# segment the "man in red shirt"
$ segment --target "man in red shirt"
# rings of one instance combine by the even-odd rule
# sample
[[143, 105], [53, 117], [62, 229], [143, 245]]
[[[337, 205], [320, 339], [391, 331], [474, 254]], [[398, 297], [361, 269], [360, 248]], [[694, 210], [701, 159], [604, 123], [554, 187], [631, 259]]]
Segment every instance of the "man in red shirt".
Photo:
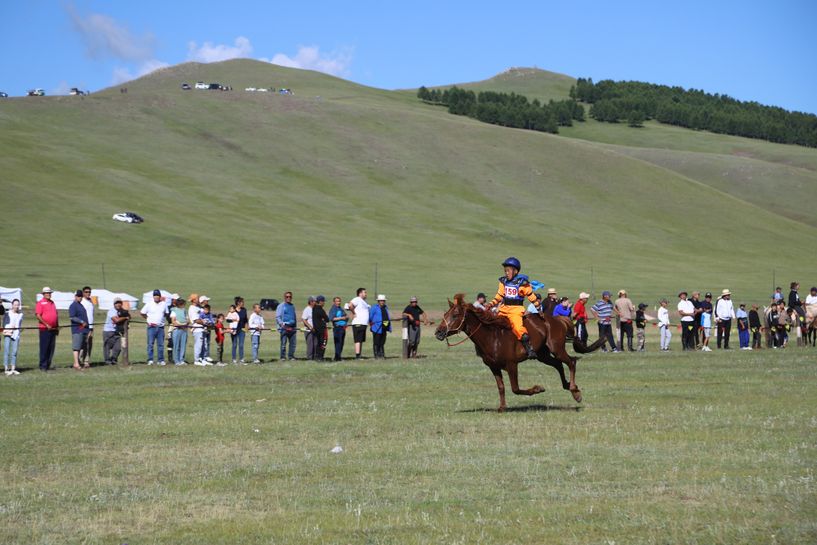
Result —
[[586, 304], [589, 298], [589, 294], [585, 292], [581, 292], [576, 303], [574, 304], [572, 318], [576, 326], [576, 331], [575, 333], [585, 345], [587, 343], [588, 335], [586, 327], [587, 317], [586, 308]]
[[43, 298], [37, 302], [35, 309], [35, 314], [38, 321], [40, 346], [39, 367], [41, 371], [48, 371], [52, 363], [56, 342], [56, 338], [59, 332], [58, 315], [55, 303], [51, 299], [53, 291], [50, 287], [44, 287], [42, 291]]

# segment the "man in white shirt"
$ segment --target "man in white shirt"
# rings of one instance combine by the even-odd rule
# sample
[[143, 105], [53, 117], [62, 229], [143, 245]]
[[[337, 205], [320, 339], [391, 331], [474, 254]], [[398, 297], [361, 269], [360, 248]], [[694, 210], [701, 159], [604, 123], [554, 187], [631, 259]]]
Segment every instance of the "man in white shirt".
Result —
[[85, 286], [83, 289], [83, 298], [81, 302], [82, 305], [85, 309], [88, 319], [88, 332], [85, 343], [81, 349], [79, 358], [81, 363], [86, 366], [90, 366], [91, 360], [91, 355], [93, 344], [94, 322], [94, 315], [95, 307], [91, 297], [92, 290], [90, 286]]
[[167, 308], [165, 301], [162, 300], [161, 291], [157, 289], [153, 291], [153, 300], [146, 303], [142, 308], [140, 312], [141, 316], [147, 321], [147, 353], [148, 365], [153, 365], [154, 361], [154, 342], [156, 345], [158, 363], [161, 367], [165, 365], [164, 352], [164, 333], [165, 315]]
[[687, 291], [682, 291], [678, 294], [679, 300], [677, 309], [680, 316], [682, 335], [682, 350], [695, 350], [694, 332], [695, 324], [694, 318], [695, 314], [695, 308], [693, 303], [687, 299], [688, 295]]
[[735, 317], [735, 313], [729, 289], [724, 289], [719, 299], [715, 308], [715, 318], [717, 325], [717, 346], [720, 350], [723, 340], [723, 349], [729, 349], [729, 341], [732, 321]]
[[189, 329], [193, 336], [194, 342], [194, 365], [203, 366], [208, 364], [202, 359], [203, 341], [203, 332], [204, 334], [203, 322], [200, 317], [201, 311], [199, 304], [199, 297], [197, 293], [192, 293], [189, 297], [190, 306], [188, 308], [188, 319]]
[[669, 312], [667, 307], [668, 303], [667, 299], [662, 299], [660, 302], [660, 307], [658, 310], [657, 317], [660, 334], [660, 349], [663, 351], [668, 351], [672, 334], [670, 328]]
[[307, 360], [313, 360], [316, 346], [316, 338], [314, 331], [312, 317], [313, 308], [315, 304], [315, 296], [309, 296], [307, 305], [302, 312], [302, 323], [305, 329], [306, 355]]
[[365, 288], [359, 288], [357, 291], [357, 296], [349, 302], [349, 309], [353, 314], [352, 324], [355, 350], [355, 359], [361, 359], [362, 344], [366, 341], [366, 333], [369, 323], [369, 312], [371, 307], [366, 301], [367, 293]]

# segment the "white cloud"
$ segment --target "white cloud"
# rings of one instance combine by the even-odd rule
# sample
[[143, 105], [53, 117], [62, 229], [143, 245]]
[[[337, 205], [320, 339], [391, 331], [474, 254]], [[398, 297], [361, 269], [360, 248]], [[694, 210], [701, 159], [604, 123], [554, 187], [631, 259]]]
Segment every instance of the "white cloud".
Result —
[[322, 54], [318, 46], [299, 46], [296, 54], [292, 57], [279, 52], [270, 59], [264, 58], [260, 59], [277, 65], [295, 68], [313, 70], [337, 76], [349, 76], [352, 59], [352, 48], [346, 48]]
[[169, 66], [168, 63], [155, 59], [150, 59], [140, 64], [137, 71], [135, 73], [125, 67], [116, 67], [113, 72], [112, 83], [114, 86], [146, 75], [156, 70]]
[[189, 42], [188, 47], [188, 60], [206, 63], [222, 61], [237, 58], [244, 58], [249, 57], [253, 50], [250, 40], [242, 36], [240, 36], [235, 39], [233, 46], [222, 44], [213, 44], [209, 42], [204, 42], [200, 47], [193, 41]]
[[51, 95], [68, 95], [71, 88], [67, 81], [63, 80], [53, 89], [49, 91]]
[[79, 14], [73, 5], [66, 5], [66, 10], [71, 20], [74, 29], [79, 35], [86, 47], [86, 54], [93, 59], [102, 59], [108, 57], [131, 62], [143, 62], [152, 59], [155, 45], [155, 38], [149, 33], [139, 36], [133, 35], [128, 28], [107, 15], [92, 13], [84, 17]]

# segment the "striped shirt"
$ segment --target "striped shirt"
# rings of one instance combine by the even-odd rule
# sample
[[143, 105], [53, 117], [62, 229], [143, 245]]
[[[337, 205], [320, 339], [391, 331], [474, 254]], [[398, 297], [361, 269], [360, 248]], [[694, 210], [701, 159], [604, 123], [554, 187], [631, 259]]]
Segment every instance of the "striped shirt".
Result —
[[613, 304], [608, 301], [600, 300], [590, 308], [598, 315], [599, 323], [607, 324], [611, 323], [611, 319], [613, 312]]

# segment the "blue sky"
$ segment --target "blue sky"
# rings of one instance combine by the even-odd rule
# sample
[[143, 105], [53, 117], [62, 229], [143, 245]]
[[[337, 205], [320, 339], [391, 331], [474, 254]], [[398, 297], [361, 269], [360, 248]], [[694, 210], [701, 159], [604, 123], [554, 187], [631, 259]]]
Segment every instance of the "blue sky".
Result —
[[817, 3], [811, 0], [674, 2], [524, 2], [384, 2], [174, 1], [108, 2], [89, 0], [5, 0], [0, 8], [0, 90], [19, 96], [32, 87], [41, 87], [51, 94], [60, 94], [75, 86], [95, 90], [135, 77], [157, 67], [195, 60], [206, 62], [234, 57], [248, 57], [328, 72], [363, 84], [392, 89], [482, 80], [512, 66], [535, 66], [579, 77], [630, 79], [695, 88], [817, 114]]

